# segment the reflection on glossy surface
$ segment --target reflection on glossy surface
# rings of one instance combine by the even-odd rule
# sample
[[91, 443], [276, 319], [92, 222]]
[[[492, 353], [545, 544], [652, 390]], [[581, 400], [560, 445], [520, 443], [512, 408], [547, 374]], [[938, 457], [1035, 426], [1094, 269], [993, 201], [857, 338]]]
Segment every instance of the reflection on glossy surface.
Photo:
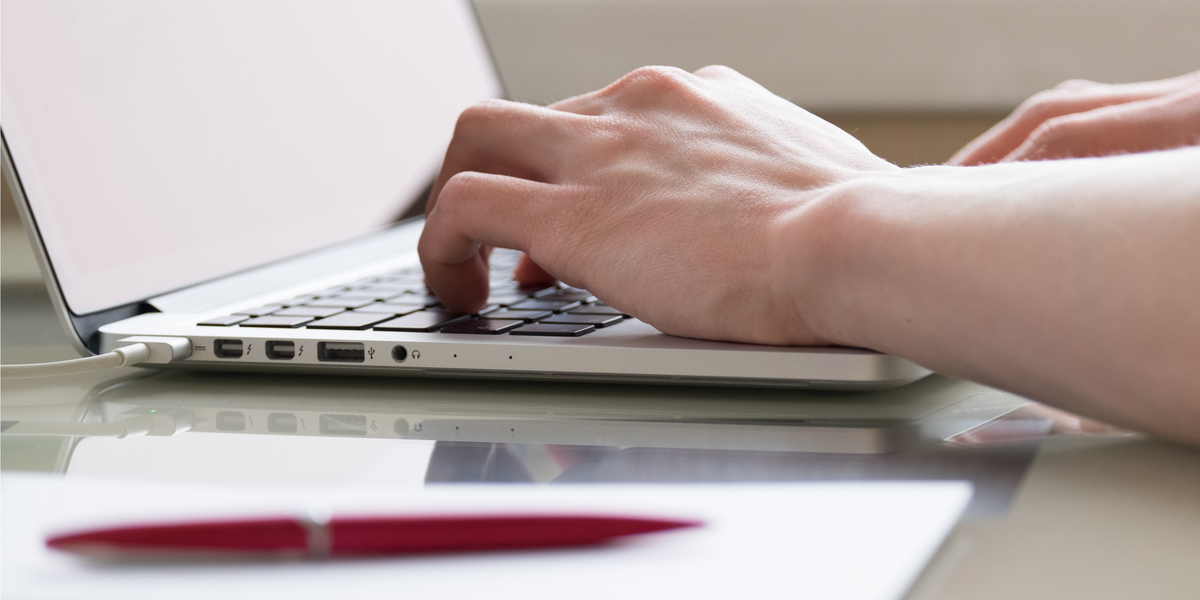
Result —
[[583, 482], [638, 483], [921, 480], [969, 480], [975, 487], [975, 495], [967, 512], [968, 517], [992, 517], [1004, 514], [1038, 446], [1036, 439], [986, 448], [937, 447], [887, 455], [849, 455], [843, 454], [704, 450], [659, 448], [632, 448], [439, 442], [431, 455], [426, 482], [579, 483]]
[[[203, 373], [159, 373], [97, 383], [70, 417], [62, 410], [51, 420], [39, 415], [44, 409], [27, 403], [8, 430], [13, 434], [128, 436], [140, 431], [115, 429], [111, 424], [139, 425], [151, 436], [183, 431], [405, 439], [853, 453], [893, 452], [926, 446], [985, 423], [1024, 404], [1024, 400], [965, 382], [933, 377], [900, 389], [874, 393], [853, 393], [652, 386], [434, 380], [386, 380], [362, 378]], [[68, 428], [54, 423], [77, 422]]]
[[[368, 483], [420, 485], [424, 482], [690, 482], [968, 479], [978, 490], [968, 515], [1002, 515], [1037, 445], [1036, 441], [976, 448], [945, 446], [940, 440], [977, 427], [1024, 404], [1021, 399], [967, 383], [936, 377], [885, 393], [847, 393], [646, 386], [423, 380], [204, 373], [139, 372], [123, 376], [59, 382], [52, 402], [44, 385], [18, 390], [11, 410], [5, 401], [5, 468], [13, 468], [12, 451], [25, 457], [24, 468], [124, 478], [254, 484]], [[60, 401], [74, 390], [80, 400], [73, 407]]]

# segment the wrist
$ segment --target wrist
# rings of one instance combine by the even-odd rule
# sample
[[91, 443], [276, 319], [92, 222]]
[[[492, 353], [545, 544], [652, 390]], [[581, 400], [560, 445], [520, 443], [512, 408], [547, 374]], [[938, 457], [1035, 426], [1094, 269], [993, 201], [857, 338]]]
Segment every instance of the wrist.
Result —
[[886, 303], [886, 282], [900, 274], [890, 271], [895, 265], [895, 222], [909, 199], [921, 197], [928, 170], [940, 167], [921, 167], [864, 176], [822, 189], [816, 196], [783, 217], [775, 227], [772, 240], [775, 278], [784, 288], [780, 294], [788, 299], [790, 314], [804, 327], [788, 333], [796, 344], [824, 343], [883, 350], [887, 345], [878, 322], [884, 316], [879, 311]]

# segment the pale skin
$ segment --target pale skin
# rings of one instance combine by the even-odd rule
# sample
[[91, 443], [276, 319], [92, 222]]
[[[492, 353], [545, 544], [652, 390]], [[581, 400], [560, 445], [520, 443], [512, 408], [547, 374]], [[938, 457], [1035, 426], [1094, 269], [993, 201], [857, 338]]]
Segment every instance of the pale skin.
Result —
[[420, 250], [429, 285], [448, 307], [466, 312], [480, 309], [486, 297], [488, 247], [518, 248], [529, 255], [517, 270], [522, 281], [564, 280], [672, 335], [779, 345], [835, 344], [868, 348], [905, 357], [942, 373], [994, 385], [1098, 420], [1200, 445], [1200, 75], [1122, 87], [1074, 81], [1035, 97], [945, 165], [901, 169], [873, 155], [853, 137], [725, 67], [709, 67], [693, 73], [653, 67], [640, 69], [602, 90], [545, 107], [500, 101], [487, 101], [463, 113], [430, 199]]

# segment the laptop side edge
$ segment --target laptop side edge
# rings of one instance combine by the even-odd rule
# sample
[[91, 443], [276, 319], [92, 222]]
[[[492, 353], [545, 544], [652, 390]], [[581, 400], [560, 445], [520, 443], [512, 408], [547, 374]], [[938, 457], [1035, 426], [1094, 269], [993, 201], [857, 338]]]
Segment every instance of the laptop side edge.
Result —
[[66, 302], [55, 271], [47, 253], [36, 219], [29, 206], [19, 174], [9, 152], [8, 141], [0, 129], [0, 151], [3, 175], [7, 181], [23, 225], [34, 252], [55, 312], [73, 348], [83, 356], [99, 353], [100, 338], [99, 329], [105, 325], [152, 310], [142, 300], [85, 315], [77, 315], [70, 310]]

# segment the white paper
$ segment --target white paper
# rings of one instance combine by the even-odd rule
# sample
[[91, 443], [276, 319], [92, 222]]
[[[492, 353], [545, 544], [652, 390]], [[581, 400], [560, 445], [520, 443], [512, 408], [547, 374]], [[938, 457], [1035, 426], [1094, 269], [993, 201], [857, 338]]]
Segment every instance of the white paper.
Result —
[[[8, 473], [0, 483], [3, 593], [4, 598], [205, 598], [473, 598], [530, 600], [540, 598], [815, 598], [881, 600], [901, 598], [955, 524], [971, 494], [969, 483], [951, 482], [626, 485], [443, 485], [418, 490], [375, 486], [315, 488], [154, 484], [87, 478], [62, 478]], [[44, 548], [45, 536], [78, 528], [190, 518], [300, 513], [315, 504], [331, 507], [335, 514], [422, 512], [592, 512], [701, 519], [705, 527], [636, 537], [614, 545], [579, 549], [351, 559], [178, 564], [100, 563]]]

